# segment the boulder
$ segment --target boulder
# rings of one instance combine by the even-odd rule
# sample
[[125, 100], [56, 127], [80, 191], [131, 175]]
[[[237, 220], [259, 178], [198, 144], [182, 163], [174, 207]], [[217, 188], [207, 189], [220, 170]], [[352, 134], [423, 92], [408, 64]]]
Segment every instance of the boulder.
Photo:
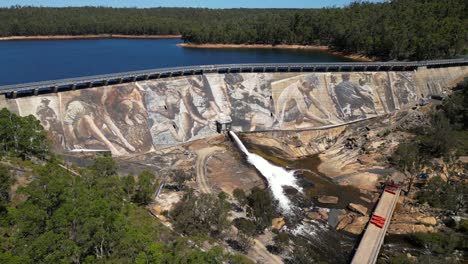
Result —
[[283, 217], [278, 217], [280, 218], [276, 218], [272, 219], [272, 228], [279, 230], [285, 225], [285, 221]]
[[420, 224], [403, 224], [397, 223], [399, 224], [394, 224], [390, 223], [388, 231], [389, 234], [399, 234], [397, 235], [405, 234], [409, 234], [417, 232], [426, 232], [424, 233], [431, 232], [435, 232], [435, 228], [431, 226], [428, 226]]
[[373, 202], [369, 199], [365, 197], [360, 196], [360, 199], [368, 203], [372, 203]]
[[345, 227], [353, 222], [354, 215], [352, 214], [346, 214], [348, 215], [343, 215], [338, 217], [339, 221], [338, 225], [336, 227], [337, 230], [340, 230], [345, 228]]
[[323, 208], [319, 208], [318, 211], [318, 212], [323, 220], [328, 220], [329, 216], [328, 210]]
[[319, 196], [318, 198], [318, 202], [325, 204], [337, 204], [339, 200], [338, 197], [334, 196]]
[[436, 218], [431, 216], [426, 216], [428, 217], [422, 217], [418, 218], [418, 222], [425, 225], [436, 226], [437, 224], [437, 220]]
[[412, 214], [395, 214], [392, 220], [393, 223], [398, 224], [421, 224], [431, 226], [436, 226], [437, 224], [437, 220], [435, 217], [431, 216], [427, 216], [423, 214], [418, 213], [414, 213]]
[[319, 213], [320, 212], [311, 212], [306, 215], [311, 219], [315, 220], [319, 220], [323, 218], [322, 217]]
[[361, 216], [354, 219], [353, 222], [347, 225], [343, 228], [344, 231], [357, 235], [361, 234], [369, 220], [369, 217], [367, 216]]
[[361, 214], [365, 216], [366, 214], [367, 216], [367, 212], [368, 210], [365, 206], [358, 204], [352, 203], [351, 202], [348, 206], [349, 209], [356, 212]]

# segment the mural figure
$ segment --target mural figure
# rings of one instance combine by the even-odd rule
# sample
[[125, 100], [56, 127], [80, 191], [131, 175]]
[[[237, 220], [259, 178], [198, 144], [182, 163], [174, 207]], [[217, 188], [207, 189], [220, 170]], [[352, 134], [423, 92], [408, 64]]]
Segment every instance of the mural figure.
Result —
[[128, 142], [119, 129], [112, 120], [104, 106], [105, 98], [104, 93], [104, 89], [87, 89], [81, 91], [80, 96], [75, 97], [67, 104], [63, 121], [65, 134], [68, 140], [69, 148], [74, 149], [82, 149], [89, 143], [94, 143], [96, 142], [88, 142], [94, 140], [106, 146], [113, 154], [117, 156], [125, 154], [125, 151], [121, 146], [120, 151], [116, 146], [121, 145], [129, 151], [135, 151], [135, 148]]
[[[175, 80], [164, 81], [160, 81], [155, 84], [149, 81], [146, 86], [147, 95], [145, 97], [146, 106], [151, 120], [151, 134], [154, 144], [170, 144], [178, 142], [185, 142], [196, 137], [210, 134], [215, 132], [216, 121], [221, 118], [228, 119], [230, 118], [222, 111], [217, 103], [209, 83], [205, 76], [197, 76], [193, 77]], [[223, 93], [223, 88], [218, 86], [217, 93]], [[219, 98], [227, 98], [222, 94], [215, 94]]]
[[379, 72], [374, 74], [373, 78], [374, 80], [374, 84], [378, 93], [379, 99], [383, 104], [384, 109], [385, 113], [389, 113], [395, 111], [396, 107], [392, 92], [390, 83], [388, 79], [388, 74], [386, 73]]
[[181, 92], [182, 103], [180, 107], [181, 111], [189, 114], [190, 118], [185, 123], [181, 123], [185, 130], [190, 132], [191, 137], [194, 137], [198, 135], [205, 135], [213, 132], [215, 129], [216, 122], [219, 118], [219, 116], [222, 112], [216, 102], [210, 86], [204, 76], [200, 76], [194, 78], [188, 79], [189, 84], [188, 87], [184, 87]]
[[104, 108], [129, 143], [139, 152], [144, 152], [151, 149], [151, 136], [148, 130], [148, 126], [147, 122], [148, 118], [139, 87], [133, 84], [126, 85], [122, 85], [105, 89], [102, 100]]
[[[280, 125], [281, 128], [293, 128], [302, 123], [311, 123], [321, 125], [333, 124], [334, 122], [330, 120], [331, 117], [328, 111], [324, 109], [319, 101], [311, 95], [312, 90], [316, 89], [320, 86], [320, 82], [316, 74], [310, 74], [290, 84], [282, 90], [275, 103], [275, 116]], [[312, 106], [316, 108], [323, 116], [327, 116], [326, 119], [321, 117], [314, 113], [311, 109]]]
[[150, 115], [150, 131], [154, 144], [170, 144], [178, 142], [183, 142], [189, 139], [189, 135], [184, 127], [180, 125], [189, 122], [190, 117], [187, 112], [180, 112], [181, 96], [177, 87], [168, 87], [167, 82], [158, 82], [155, 86], [149, 85], [150, 89], [146, 91], [146, 97], [145, 101], [147, 106], [147, 110]]
[[48, 131], [49, 135], [50, 133], [55, 144], [58, 144], [63, 147], [65, 146], [65, 141], [64, 134], [60, 120], [57, 116], [56, 112], [50, 106], [50, 101], [47, 97], [43, 97], [40, 104], [36, 110], [36, 115], [44, 127], [44, 129]]
[[415, 90], [415, 89], [411, 75], [407, 73], [398, 73], [393, 75], [393, 81], [392, 85], [393, 87], [394, 93], [399, 102], [400, 105], [404, 105], [408, 104], [417, 100], [417, 96]]
[[[375, 108], [372, 93], [370, 87], [366, 87], [365, 84], [366, 82], [363, 80], [360, 81], [360, 85], [353, 83], [350, 79], [350, 74], [346, 73], [341, 74], [342, 81], [336, 85], [333, 89], [333, 96], [342, 116], [346, 120], [352, 120], [361, 117], [365, 117], [367, 112], [366, 110], [371, 109], [376, 115]], [[360, 115], [358, 115], [354, 112], [357, 110], [359, 111]]]
[[45, 129], [48, 130], [53, 126], [58, 127], [59, 125], [57, 116], [54, 110], [49, 106], [50, 102], [49, 98], [43, 97], [41, 100], [41, 104], [37, 107], [36, 114], [41, 122]]
[[[252, 75], [250, 79], [245, 80], [242, 74], [226, 74], [224, 78], [231, 103], [232, 111], [236, 117], [233, 120], [233, 127], [239, 127], [244, 131], [248, 130], [253, 131], [257, 129], [264, 129], [271, 128], [273, 125], [274, 119], [271, 113], [271, 91], [270, 86], [264, 83], [251, 80], [254, 79], [258, 76]], [[264, 74], [262, 81], [266, 82]]]

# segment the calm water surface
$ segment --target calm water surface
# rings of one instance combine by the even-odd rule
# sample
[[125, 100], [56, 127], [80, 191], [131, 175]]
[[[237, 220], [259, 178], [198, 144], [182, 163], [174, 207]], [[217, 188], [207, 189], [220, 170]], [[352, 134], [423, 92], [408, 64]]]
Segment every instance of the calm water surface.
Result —
[[351, 60], [319, 51], [301, 50], [247, 49], [196, 49], [182, 48], [175, 45], [182, 40], [174, 39], [95, 39], [93, 40], [25, 40], [0, 42], [0, 85], [21, 83], [93, 75], [167, 67], [195, 65], [241, 63], [310, 62], [326, 62], [349, 61]]

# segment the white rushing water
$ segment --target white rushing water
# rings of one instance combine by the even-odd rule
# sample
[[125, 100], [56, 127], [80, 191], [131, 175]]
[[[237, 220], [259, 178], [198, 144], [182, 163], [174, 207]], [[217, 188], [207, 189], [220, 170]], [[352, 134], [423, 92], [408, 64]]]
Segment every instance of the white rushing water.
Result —
[[234, 140], [241, 151], [246, 154], [248, 162], [256, 167], [259, 172], [267, 179], [269, 187], [272, 192], [274, 196], [278, 201], [279, 205], [283, 212], [288, 213], [291, 211], [291, 202], [285, 194], [283, 190], [283, 186], [290, 186], [295, 188], [300, 191], [303, 189], [297, 184], [297, 180], [294, 175], [294, 171], [288, 171], [281, 167], [273, 165], [262, 157], [256, 154], [249, 152], [242, 142], [237, 136], [234, 132], [230, 131], [230, 134]]

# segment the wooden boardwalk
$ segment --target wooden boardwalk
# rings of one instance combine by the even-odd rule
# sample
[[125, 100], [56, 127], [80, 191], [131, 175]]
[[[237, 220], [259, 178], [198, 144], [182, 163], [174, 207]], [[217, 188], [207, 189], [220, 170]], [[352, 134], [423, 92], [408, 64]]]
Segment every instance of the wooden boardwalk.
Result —
[[387, 229], [389, 225], [401, 191], [400, 188], [388, 183], [381, 196], [377, 206], [372, 215], [363, 236], [352, 260], [351, 264], [372, 264], [376, 262], [379, 252], [384, 240]]

